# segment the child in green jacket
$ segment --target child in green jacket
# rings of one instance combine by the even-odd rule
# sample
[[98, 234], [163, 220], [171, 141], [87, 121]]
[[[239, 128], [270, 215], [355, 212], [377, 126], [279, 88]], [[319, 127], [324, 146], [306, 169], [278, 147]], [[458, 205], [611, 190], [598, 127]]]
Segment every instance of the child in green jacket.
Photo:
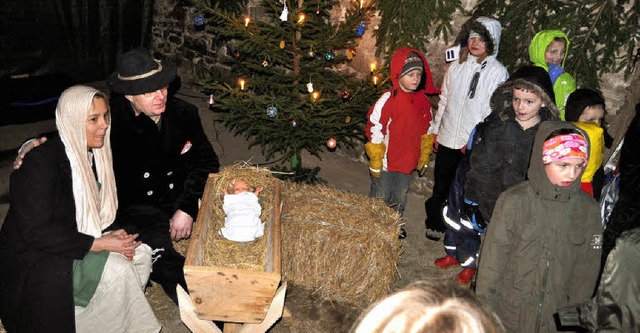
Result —
[[537, 66], [544, 68], [549, 73], [553, 86], [556, 105], [560, 111], [560, 116], [561, 120], [565, 120], [565, 104], [569, 95], [576, 90], [576, 84], [574, 78], [564, 70], [565, 66], [565, 62], [568, 54], [569, 40], [566, 34], [559, 30], [544, 30], [537, 33], [533, 38], [529, 47], [529, 57], [531, 62]]

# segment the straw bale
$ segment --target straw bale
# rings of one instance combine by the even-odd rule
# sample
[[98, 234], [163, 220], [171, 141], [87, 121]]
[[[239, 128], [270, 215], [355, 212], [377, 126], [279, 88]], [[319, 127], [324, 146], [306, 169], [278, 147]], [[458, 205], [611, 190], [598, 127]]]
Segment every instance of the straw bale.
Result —
[[286, 182], [282, 189], [283, 210], [281, 215], [282, 231], [282, 267], [284, 279], [295, 284], [315, 288], [324, 299], [341, 300], [359, 303], [369, 303], [389, 293], [391, 284], [397, 276], [397, 265], [401, 251], [401, 243], [398, 238], [401, 222], [400, 214], [385, 205], [382, 200], [369, 198], [320, 185], [309, 185]]
[[263, 271], [266, 258], [266, 239], [267, 227], [264, 236], [252, 242], [241, 243], [228, 240], [217, 233], [224, 225], [225, 214], [222, 208], [224, 195], [221, 190], [228, 185], [235, 179], [244, 179], [251, 187], [263, 186], [264, 190], [259, 194], [259, 201], [262, 208], [261, 219], [263, 223], [270, 223], [273, 209], [274, 183], [274, 178], [268, 169], [245, 166], [237, 164], [228, 167], [222, 168], [213, 188], [212, 202], [205, 207], [201, 205], [201, 209], [212, 209], [212, 220], [203, 222], [209, 224], [203, 258], [203, 265], [208, 266], [214, 266], [259, 271]]

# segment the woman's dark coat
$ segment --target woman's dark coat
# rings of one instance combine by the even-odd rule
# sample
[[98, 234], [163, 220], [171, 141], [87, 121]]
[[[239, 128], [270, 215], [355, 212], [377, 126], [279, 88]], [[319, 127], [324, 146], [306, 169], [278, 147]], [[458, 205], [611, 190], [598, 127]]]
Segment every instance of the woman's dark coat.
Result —
[[72, 267], [73, 259], [82, 259], [89, 251], [93, 243], [93, 237], [77, 231], [70, 165], [60, 138], [56, 137], [34, 150], [26, 156], [22, 167], [12, 173], [10, 187], [10, 209], [0, 232], [0, 317], [7, 332], [75, 332], [75, 327], [72, 276]]

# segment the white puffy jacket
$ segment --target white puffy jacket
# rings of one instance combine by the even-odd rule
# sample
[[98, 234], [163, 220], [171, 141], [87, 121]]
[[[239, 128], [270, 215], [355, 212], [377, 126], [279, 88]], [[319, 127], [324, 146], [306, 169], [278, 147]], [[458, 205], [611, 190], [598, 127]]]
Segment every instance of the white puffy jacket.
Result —
[[[477, 63], [477, 58], [469, 54], [467, 60], [461, 64], [457, 60], [451, 63], [445, 75], [441, 90], [440, 99], [437, 111], [431, 123], [429, 134], [437, 134], [437, 142], [449, 148], [459, 149], [466, 145], [471, 132], [475, 126], [490, 114], [491, 110], [489, 101], [492, 94], [496, 88], [508, 78], [508, 73], [506, 69], [496, 58], [501, 30], [500, 22], [492, 19], [481, 17], [476, 20], [485, 26], [491, 35], [495, 46], [494, 54], [490, 55], [481, 63]], [[476, 71], [480, 73], [473, 99], [469, 97], [470, 85]]]

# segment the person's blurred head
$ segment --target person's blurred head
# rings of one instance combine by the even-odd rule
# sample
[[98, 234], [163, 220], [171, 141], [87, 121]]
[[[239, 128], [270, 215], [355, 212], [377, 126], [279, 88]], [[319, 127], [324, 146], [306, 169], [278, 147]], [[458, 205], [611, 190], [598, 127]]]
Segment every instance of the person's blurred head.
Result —
[[407, 287], [388, 296], [369, 307], [359, 318], [351, 329], [351, 333], [368, 333], [377, 332], [381, 333], [404, 332], [473, 333], [503, 333], [504, 329], [498, 317], [468, 289], [450, 283], [425, 281], [419, 281]]

